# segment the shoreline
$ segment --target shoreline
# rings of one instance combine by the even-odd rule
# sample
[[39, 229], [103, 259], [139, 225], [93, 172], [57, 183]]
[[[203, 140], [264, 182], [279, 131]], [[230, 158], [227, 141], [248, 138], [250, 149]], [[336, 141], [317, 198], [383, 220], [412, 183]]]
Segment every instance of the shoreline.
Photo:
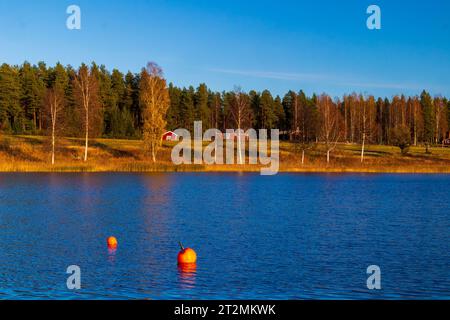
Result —
[[[193, 167], [190, 168], [185, 166], [181, 167], [159, 167], [142, 169], [106, 168], [96, 168], [88, 165], [84, 166], [78, 166], [75, 168], [72, 166], [57, 166], [54, 168], [34, 168], [28, 164], [20, 165], [15, 164], [9, 169], [0, 170], [0, 173], [107, 173], [111, 174], [118, 173], [203, 173], [255, 173], [259, 174], [261, 167], [255, 168], [241, 168], [237, 166], [233, 166], [229, 168], [215, 168], [211, 166]], [[375, 168], [366, 167], [362, 168], [350, 167], [345, 168], [339, 167], [331, 167], [327, 168], [315, 167], [308, 167], [304, 168], [291, 168], [285, 169], [281, 168], [277, 173], [306, 174], [310, 173], [327, 174], [405, 174], [450, 174], [450, 167], [427, 168], [415, 167], [381, 168], [373, 167]]]
[[[191, 172], [218, 173], [228, 172], [233, 173], [260, 173], [261, 168], [265, 168], [271, 166], [260, 164], [228, 164], [188, 164], [174, 165], [171, 160], [171, 152], [176, 143], [164, 143], [155, 164], [145, 153], [143, 142], [139, 140], [99, 139], [91, 139], [88, 159], [86, 163], [82, 159], [84, 148], [82, 139], [76, 138], [60, 138], [56, 156], [56, 162], [52, 166], [48, 143], [45, 137], [39, 136], [2, 136], [0, 138], [0, 173], [66, 173], [98, 172], [107, 173], [158, 173]], [[326, 154], [323, 146], [319, 144], [305, 153], [305, 161], [302, 166], [302, 156], [297, 147], [294, 143], [284, 141], [280, 143], [279, 156], [279, 173], [328, 173], [345, 174], [349, 173], [410, 174], [450, 174], [450, 148], [431, 147], [430, 152], [426, 154], [424, 146], [411, 147], [408, 155], [401, 155], [399, 148], [385, 145], [368, 145], [365, 149], [364, 164], [360, 160], [361, 146], [357, 144], [338, 144], [335, 151], [331, 155], [330, 163], [326, 162]]]

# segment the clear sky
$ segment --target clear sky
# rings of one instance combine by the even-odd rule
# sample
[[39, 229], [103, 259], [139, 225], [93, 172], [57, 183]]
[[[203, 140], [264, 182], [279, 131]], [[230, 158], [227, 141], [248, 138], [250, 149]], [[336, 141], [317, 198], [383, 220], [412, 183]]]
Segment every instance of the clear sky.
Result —
[[[110, 69], [138, 72], [149, 61], [155, 61], [163, 67], [167, 79], [179, 86], [197, 85], [203, 81], [214, 90], [231, 90], [237, 84], [245, 90], [258, 90], [269, 89], [275, 94], [284, 94], [288, 89], [305, 90], [308, 94], [326, 92], [334, 96], [355, 92], [387, 96], [399, 93], [413, 95], [426, 88], [433, 94], [450, 95], [450, 1], [442, 0], [344, 0], [340, 1], [312, 0], [305, 1], [269, 0], [127, 0], [106, 1], [96, 0], [0, 0], [0, 63], [19, 64], [26, 60], [32, 63], [43, 61], [51, 65], [57, 62], [77, 66], [82, 62], [96, 61]], [[382, 15], [382, 29], [373, 31], [366, 28], [366, 9], [371, 4], [380, 5]], [[82, 30], [67, 30], [66, 25], [66, 8], [73, 3], [81, 7]]]

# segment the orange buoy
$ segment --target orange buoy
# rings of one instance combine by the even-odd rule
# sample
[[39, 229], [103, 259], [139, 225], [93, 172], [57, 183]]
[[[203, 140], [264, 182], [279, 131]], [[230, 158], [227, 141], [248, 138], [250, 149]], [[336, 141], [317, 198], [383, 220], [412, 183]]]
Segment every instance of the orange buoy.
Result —
[[117, 239], [113, 236], [110, 236], [107, 240], [107, 242], [108, 248], [112, 249], [116, 249], [118, 244], [118, 243]]
[[193, 249], [189, 248], [184, 248], [180, 241], [179, 243], [181, 251], [178, 254], [178, 263], [179, 265], [188, 264], [195, 264], [197, 259], [197, 257], [196, 253]]

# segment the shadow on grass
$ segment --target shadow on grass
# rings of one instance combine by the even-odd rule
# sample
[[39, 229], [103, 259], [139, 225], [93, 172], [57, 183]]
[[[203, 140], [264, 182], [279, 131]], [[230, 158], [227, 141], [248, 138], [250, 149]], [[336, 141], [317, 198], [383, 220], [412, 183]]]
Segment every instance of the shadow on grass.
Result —
[[[381, 151], [374, 151], [369, 149], [368, 151], [367, 148], [364, 152], [364, 153], [366, 156], [379, 157], [387, 157], [395, 155], [391, 152]], [[360, 151], [356, 154], [360, 155]]]
[[33, 137], [20, 136], [19, 138], [24, 142], [34, 146], [38, 145], [42, 145], [44, 144], [44, 140], [42, 139], [33, 138]]
[[441, 158], [432, 154], [413, 154], [409, 153], [402, 156], [403, 157], [409, 159], [421, 160], [428, 161], [435, 161], [443, 163], [450, 164], [450, 159]]
[[23, 160], [33, 162], [41, 162], [40, 159], [25, 153], [20, 150], [11, 147], [10, 143], [8, 140], [4, 140], [0, 142], [0, 152], [2, 152], [8, 155], [9, 156]]
[[91, 142], [90, 146], [95, 147], [101, 149], [107, 152], [116, 158], [132, 158], [136, 160], [140, 159], [137, 155], [131, 152], [117, 149], [111, 147], [103, 143], [96, 141], [93, 142]]

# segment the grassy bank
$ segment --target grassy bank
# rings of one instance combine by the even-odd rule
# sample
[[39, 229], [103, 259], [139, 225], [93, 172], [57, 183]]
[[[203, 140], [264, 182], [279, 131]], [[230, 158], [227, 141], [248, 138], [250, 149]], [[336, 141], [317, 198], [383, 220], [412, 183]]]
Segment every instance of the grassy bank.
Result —
[[[159, 162], [154, 165], [144, 151], [143, 141], [133, 140], [100, 139], [90, 140], [89, 157], [87, 162], [83, 162], [84, 140], [74, 138], [66, 138], [58, 140], [58, 148], [56, 154], [56, 164], [52, 166], [50, 161], [51, 157], [49, 144], [46, 138], [35, 136], [2, 136], [0, 138], [0, 172], [181, 172], [194, 171], [217, 172], [258, 172], [261, 166], [257, 165], [186, 165], [176, 166], [171, 162], [170, 155], [174, 143], [165, 143], [159, 155]], [[325, 152], [321, 144], [307, 151], [304, 165], [301, 164], [301, 154], [293, 144], [288, 142], [282, 142], [280, 146], [280, 172], [380, 172], [403, 173], [450, 173], [450, 148], [430, 148], [431, 154], [425, 153], [424, 147], [411, 147], [408, 155], [402, 157], [399, 148], [388, 146], [370, 145], [366, 147], [364, 164], [360, 163], [360, 146], [352, 144], [340, 144], [332, 154], [330, 163], [327, 165]]]

